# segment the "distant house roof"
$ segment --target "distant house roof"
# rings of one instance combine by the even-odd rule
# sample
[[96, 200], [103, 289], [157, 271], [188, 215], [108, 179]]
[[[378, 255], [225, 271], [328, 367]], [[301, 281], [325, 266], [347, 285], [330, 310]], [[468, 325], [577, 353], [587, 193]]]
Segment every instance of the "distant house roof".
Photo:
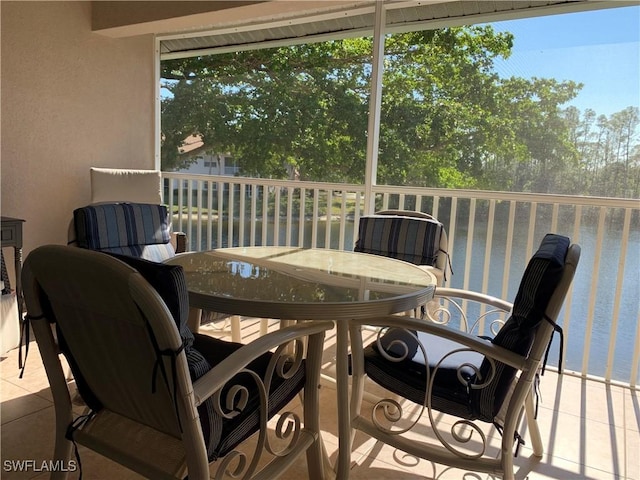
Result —
[[205, 145], [202, 135], [196, 134], [192, 134], [183, 140], [182, 144], [178, 148], [179, 154], [184, 155], [192, 155], [198, 152], [203, 149]]

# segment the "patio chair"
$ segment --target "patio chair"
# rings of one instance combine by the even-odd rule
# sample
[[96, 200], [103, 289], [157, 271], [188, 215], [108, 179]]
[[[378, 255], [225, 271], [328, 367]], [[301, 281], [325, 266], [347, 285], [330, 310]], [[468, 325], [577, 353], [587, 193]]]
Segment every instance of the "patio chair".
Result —
[[[273, 332], [245, 346], [202, 335], [192, 335], [186, 325], [188, 299], [183, 268], [125, 256], [115, 256], [83, 249], [48, 244], [32, 251], [25, 261], [23, 282], [28, 312], [53, 395], [56, 421], [53, 464], [66, 467], [53, 470], [50, 478], [66, 478], [75, 445], [84, 446], [148, 478], [208, 479], [211, 470], [232, 472], [246, 478], [276, 478], [301, 454], [306, 452], [309, 478], [323, 478], [323, 461], [318, 422], [318, 390], [321, 358], [325, 331], [333, 325], [329, 322], [308, 323]], [[81, 416], [73, 412], [70, 397], [71, 384], [65, 380], [59, 351], [65, 356], [74, 374], [76, 386], [88, 408]], [[285, 408], [304, 388], [302, 416]], [[242, 444], [257, 431], [255, 448]], [[279, 420], [271, 427], [266, 423], [279, 412]], [[74, 463], [89, 472], [91, 462]]]
[[[373, 215], [360, 217], [358, 237], [353, 251], [390, 257], [412, 263], [435, 276], [437, 287], [442, 287], [447, 279], [447, 272], [451, 272], [447, 235], [443, 225], [431, 215], [421, 212], [406, 210], [382, 210]], [[433, 302], [429, 302], [420, 307], [420, 315], [425, 316], [428, 310], [434, 310]]]
[[451, 272], [447, 235], [443, 225], [431, 215], [421, 212], [402, 210], [384, 210], [371, 215], [361, 217], [359, 223], [358, 238], [355, 245], [354, 251], [386, 256], [414, 263], [435, 276], [437, 280], [438, 286], [443, 286], [447, 278], [447, 272]]
[[[91, 204], [76, 210], [69, 231], [69, 244], [95, 249], [123, 253], [156, 261], [163, 261], [178, 253], [187, 252], [187, 235], [181, 232], [172, 231], [169, 213], [162, 203], [161, 174], [159, 170], [118, 169], [91, 167], [90, 171], [91, 189]], [[240, 317], [226, 315], [215, 312], [202, 312], [199, 320], [194, 317], [191, 322], [192, 330], [197, 331], [201, 324], [223, 321], [225, 326], [216, 328], [217, 333], [229, 334], [232, 340], [238, 342], [242, 339]], [[130, 228], [140, 224], [142, 228]]]
[[[109, 248], [136, 247], [128, 249], [131, 254], [161, 261], [188, 250], [186, 233], [173, 231], [166, 207], [162, 206], [161, 183], [161, 171], [155, 170], [116, 169], [91, 167], [90, 171], [91, 191], [91, 203], [75, 211], [69, 227], [68, 244], [91, 248], [85, 245], [99, 243]], [[108, 207], [122, 204], [149, 205], [134, 213], [144, 217], [124, 216], [121, 207]], [[130, 225], [140, 225], [146, 215], [150, 215], [153, 223], [145, 222], [138, 232], [131, 232]], [[77, 224], [77, 214], [81, 217], [82, 225]], [[112, 229], [118, 226], [117, 237]], [[99, 237], [105, 237], [106, 232], [110, 234], [109, 239]], [[143, 247], [147, 245], [162, 245], [155, 247]], [[151, 229], [161, 229], [158, 233]], [[133, 241], [142, 243], [134, 245]]]
[[73, 213], [73, 222], [76, 235], [74, 244], [79, 247], [92, 250], [124, 254], [157, 262], [162, 262], [175, 256], [176, 252], [171, 241], [171, 235], [167, 209], [164, 205], [122, 202], [91, 205], [75, 209]]
[[[489, 322], [495, 310], [509, 317], [505, 324], [497, 319], [490, 321], [491, 331], [497, 331], [494, 337], [481, 337], [453, 327], [422, 319], [393, 316], [364, 321], [353, 321], [350, 326], [353, 366], [352, 427], [413, 456], [453, 467], [502, 475], [507, 479], [514, 479], [514, 455], [523, 441], [517, 430], [525, 410], [534, 456], [542, 456], [543, 447], [535, 416], [532, 396], [535, 382], [556, 327], [556, 321], [580, 257], [580, 246], [571, 244], [567, 237], [548, 234], [526, 268], [513, 304], [484, 294], [459, 289], [439, 288], [435, 293], [448, 301], [442, 303], [438, 322], [476, 311], [480, 322]], [[370, 418], [361, 417], [362, 388], [364, 375], [404, 400], [382, 399], [375, 404]], [[373, 342], [363, 348], [362, 325], [373, 325], [381, 329]], [[493, 424], [502, 436], [498, 447], [491, 445], [488, 433]], [[419, 438], [404, 436], [411, 431], [421, 431]], [[478, 309], [471, 308], [475, 301], [484, 306]]]

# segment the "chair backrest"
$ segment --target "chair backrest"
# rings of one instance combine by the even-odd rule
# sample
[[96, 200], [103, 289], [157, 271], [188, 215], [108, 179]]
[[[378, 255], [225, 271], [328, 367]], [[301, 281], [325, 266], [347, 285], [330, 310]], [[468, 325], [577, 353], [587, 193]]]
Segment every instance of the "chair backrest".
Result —
[[[59, 361], [52, 337], [43, 326], [44, 321], [55, 322], [61, 349], [68, 358], [83, 398], [96, 410], [106, 409], [117, 414], [180, 439], [182, 430], [198, 431], [199, 426], [190, 423], [184, 414], [193, 403], [192, 390], [185, 354], [180, 355], [182, 341], [171, 313], [155, 289], [134, 269], [112, 257], [88, 250], [48, 244], [32, 251], [25, 261], [23, 280], [25, 296], [34, 331], [52, 387], [55, 403], [63, 388], [54, 384], [50, 372], [59, 367]], [[176, 412], [181, 412], [179, 422]]]
[[77, 245], [82, 248], [133, 256], [159, 262], [175, 256], [175, 249], [170, 242], [171, 238], [170, 228], [166, 205], [127, 203], [108, 203], [88, 206], [76, 209], [74, 213], [74, 223]]
[[384, 215], [403, 216], [421, 218], [429, 219], [434, 220], [438, 220], [434, 216], [423, 212], [416, 211], [410, 210], [405, 210], [391, 209], [389, 210], [382, 210], [375, 213], [377, 215]]
[[[580, 257], [580, 246], [570, 244], [570, 239], [561, 235], [547, 234], [525, 269], [513, 306], [511, 315], [491, 342], [524, 356], [528, 356], [530, 362], [539, 364], [554, 332], [554, 326], [572, 280]], [[494, 368], [485, 358], [475, 383], [483, 383], [490, 379], [489, 383], [486, 387], [476, 390], [472, 402], [478, 418], [489, 422], [496, 416], [508, 394], [512, 382], [516, 373], [515, 369], [497, 361]]]
[[[161, 172], [157, 170], [129, 169], [121, 169], [90, 167], [91, 205], [102, 204], [111, 204], [123, 202], [158, 205], [162, 204]], [[68, 229], [68, 245], [76, 244], [78, 236], [74, 220], [71, 219]]]
[[446, 233], [442, 224], [431, 216], [419, 212], [385, 211], [375, 215], [364, 216], [360, 218], [358, 236], [355, 246], [354, 251], [385, 256], [398, 259], [419, 265], [431, 266], [443, 272], [443, 278], [446, 271], [448, 258]]

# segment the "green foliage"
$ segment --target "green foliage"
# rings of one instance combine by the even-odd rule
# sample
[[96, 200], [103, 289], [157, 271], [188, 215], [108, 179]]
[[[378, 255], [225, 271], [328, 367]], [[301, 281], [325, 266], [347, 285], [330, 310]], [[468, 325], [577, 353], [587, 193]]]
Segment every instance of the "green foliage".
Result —
[[[626, 179], [620, 195], [637, 194], [640, 182], [636, 133], [638, 124], [637, 110], [595, 120], [595, 113], [587, 111], [583, 119], [575, 109], [561, 109], [583, 88], [579, 83], [549, 79], [499, 78], [494, 69], [494, 59], [509, 57], [513, 43], [512, 34], [495, 32], [490, 26], [474, 26], [395, 34], [386, 38], [377, 182], [381, 184], [566, 193], [587, 193], [617, 185], [617, 180]], [[372, 38], [356, 38], [161, 62], [163, 85], [171, 94], [162, 101], [162, 169], [182, 168], [190, 159], [177, 151], [182, 141], [191, 134], [200, 134], [209, 152], [230, 153], [247, 176], [355, 183], [364, 183], [371, 74]], [[600, 164], [594, 157], [606, 150], [612, 159], [612, 147], [600, 144], [607, 137], [618, 157], [624, 151], [623, 167]], [[596, 172], [608, 181], [590, 185], [580, 172]], [[594, 132], [601, 134], [594, 145]]]

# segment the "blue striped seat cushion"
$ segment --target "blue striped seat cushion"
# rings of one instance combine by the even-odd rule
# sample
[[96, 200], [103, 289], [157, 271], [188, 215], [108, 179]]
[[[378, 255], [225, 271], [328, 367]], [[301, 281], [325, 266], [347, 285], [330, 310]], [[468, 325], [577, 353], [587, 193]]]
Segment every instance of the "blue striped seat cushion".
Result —
[[[535, 339], [537, 328], [543, 320], [548, 304], [562, 277], [566, 257], [570, 244], [570, 238], [555, 234], [547, 234], [542, 241], [540, 246], [529, 262], [524, 273], [515, 299], [510, 317], [497, 333], [492, 343], [508, 349], [520, 355], [527, 356]], [[515, 369], [497, 361], [494, 378], [486, 388], [472, 390], [472, 405], [478, 418], [488, 421], [496, 416], [507, 394], [516, 373]], [[487, 379], [492, 367], [486, 358], [480, 370], [480, 375]]]
[[381, 215], [361, 216], [359, 224], [359, 235], [354, 251], [390, 257], [409, 262], [418, 265], [426, 265], [435, 266], [440, 248], [440, 244], [443, 227], [441, 223], [430, 219], [413, 217]]
[[175, 251], [170, 241], [170, 231], [166, 205], [128, 203], [111, 203], [88, 206], [76, 209], [74, 213], [74, 221], [78, 246], [89, 249], [138, 257], [154, 261], [162, 261], [175, 255]]
[[[425, 395], [429, 374], [434, 375], [431, 399], [431, 405], [433, 409], [463, 418], [473, 419], [473, 412], [470, 408], [468, 383], [474, 383], [475, 373], [480, 367], [484, 358], [482, 354], [465, 350], [464, 346], [453, 341], [423, 332], [412, 331], [396, 328], [389, 328], [380, 339], [380, 346], [374, 341], [364, 351], [365, 371], [369, 378], [391, 391], [420, 405], [425, 404]], [[419, 346], [418, 341], [426, 348], [426, 357]], [[380, 347], [384, 349], [386, 355], [380, 351]], [[393, 362], [387, 357], [396, 358]], [[455, 350], [463, 350], [452, 354]], [[460, 382], [462, 378], [466, 383]]]
[[[463, 345], [434, 335], [395, 328], [391, 328], [381, 337], [380, 344], [392, 357], [404, 358], [397, 362], [390, 361], [379, 350], [375, 341], [364, 349], [365, 371], [372, 380], [386, 388], [418, 404], [424, 404], [427, 385], [427, 366], [432, 375], [438, 364], [438, 369], [433, 378], [432, 407], [436, 410], [464, 418], [492, 422], [502, 406], [516, 373], [514, 369], [500, 362], [495, 362], [495, 371], [491, 372], [491, 364], [482, 354], [469, 351]], [[549, 233], [543, 240], [538, 250], [530, 260], [524, 273], [514, 302], [511, 316], [491, 341], [496, 344], [522, 355], [528, 354], [550, 300], [561, 279], [570, 242], [569, 238]], [[491, 379], [484, 388], [471, 388], [472, 385], [479, 385]], [[425, 348], [427, 359], [423, 355], [418, 342]], [[452, 355], [446, 355], [457, 350], [465, 350]]]
[[[192, 381], [199, 379], [213, 367], [237, 350], [243, 347], [241, 343], [230, 342], [203, 334], [193, 334], [188, 327], [189, 300], [184, 271], [182, 266], [152, 262], [127, 256], [111, 255], [136, 269], [161, 296], [173, 317], [183, 342], [190, 375]], [[260, 409], [260, 393], [255, 381], [247, 372], [235, 376], [232, 382], [223, 388], [221, 397], [225, 399], [232, 385], [241, 385], [247, 388], [249, 395], [248, 405], [234, 417], [226, 419], [216, 411], [213, 397], [210, 397], [197, 408], [209, 459], [213, 461], [225, 455], [240, 443], [258, 430], [261, 426]], [[302, 390], [305, 380], [305, 363], [290, 377], [274, 374], [268, 396], [270, 418], [287, 404]], [[249, 364], [248, 368], [264, 379], [273, 353], [267, 352]]]

